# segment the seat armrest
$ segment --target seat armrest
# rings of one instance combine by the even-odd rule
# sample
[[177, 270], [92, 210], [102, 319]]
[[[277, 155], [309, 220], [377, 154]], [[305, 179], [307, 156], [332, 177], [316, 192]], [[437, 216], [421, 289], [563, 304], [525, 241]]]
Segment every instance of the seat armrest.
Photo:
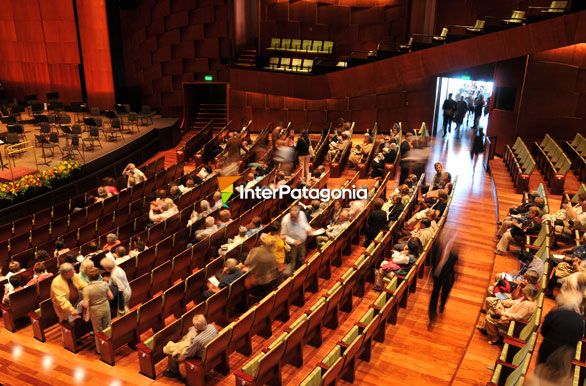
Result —
[[240, 369], [238, 369], [234, 371], [234, 376], [235, 374], [236, 378], [240, 378], [249, 383], [255, 382], [254, 381], [254, 377], [245, 372]]
[[111, 338], [107, 335], [104, 333], [100, 331], [101, 332], [95, 332], [95, 336], [100, 340], [105, 341], [110, 341]]
[[153, 351], [147, 346], [142, 343], [138, 343], [136, 346], [137, 351], [143, 352], [149, 354]]

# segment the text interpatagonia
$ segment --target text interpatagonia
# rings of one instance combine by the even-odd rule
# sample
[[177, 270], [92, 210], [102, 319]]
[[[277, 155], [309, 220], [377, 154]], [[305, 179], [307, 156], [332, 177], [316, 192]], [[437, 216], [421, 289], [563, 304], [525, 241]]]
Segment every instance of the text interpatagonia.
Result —
[[325, 201], [341, 199], [358, 200], [366, 200], [368, 197], [368, 188], [356, 188], [355, 184], [351, 188], [337, 189], [325, 189], [309, 188], [305, 186], [298, 188], [292, 188], [287, 185], [281, 185], [276, 189], [271, 189], [265, 186], [245, 189], [246, 188], [239, 189], [239, 194], [241, 199], [256, 199], [260, 200], [277, 199], [282, 199], [289, 196], [295, 200], [302, 199], [307, 199]]

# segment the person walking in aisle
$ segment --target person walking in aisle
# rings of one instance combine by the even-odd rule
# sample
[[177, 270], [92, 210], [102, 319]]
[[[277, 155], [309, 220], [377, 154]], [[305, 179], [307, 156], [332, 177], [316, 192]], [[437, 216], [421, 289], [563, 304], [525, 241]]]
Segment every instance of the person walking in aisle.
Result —
[[312, 146], [309, 137], [307, 128], [301, 134], [296, 144], [296, 150], [299, 161], [299, 163], [302, 173], [302, 179], [309, 187], [310, 183], [310, 177], [311, 177], [309, 169], [310, 158], [313, 152]]
[[460, 96], [459, 100], [456, 103], [455, 119], [454, 119], [456, 123], [456, 134], [458, 137], [460, 133], [460, 129], [463, 123], [464, 119], [465, 116], [468, 110], [468, 106], [466, 102], [464, 101], [464, 97]]
[[443, 114], [443, 137], [445, 137], [446, 133], [449, 132], [451, 133], [451, 126], [454, 116], [456, 109], [456, 102], [452, 98], [452, 93], [448, 93], [448, 98], [444, 101], [442, 106]]
[[484, 141], [485, 143], [484, 136], [485, 138], [483, 128], [479, 128], [477, 132], [473, 134], [472, 146], [470, 151], [471, 159], [473, 159], [473, 164], [474, 168], [475, 168], [480, 154], [484, 153], [485, 148]]
[[445, 305], [456, 278], [456, 269], [459, 252], [459, 247], [455, 240], [455, 233], [450, 231], [450, 229], [445, 229], [443, 234], [437, 246], [434, 246], [435, 251], [434, 256], [435, 263], [432, 273], [434, 282], [428, 310], [429, 319], [428, 328], [429, 331], [433, 330], [437, 318], [438, 310], [438, 299], [439, 301], [439, 314], [443, 313]]

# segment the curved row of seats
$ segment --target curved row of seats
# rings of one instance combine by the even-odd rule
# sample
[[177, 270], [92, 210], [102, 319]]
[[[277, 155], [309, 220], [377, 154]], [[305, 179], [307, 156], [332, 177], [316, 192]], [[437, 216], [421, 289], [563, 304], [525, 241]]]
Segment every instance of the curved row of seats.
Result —
[[576, 176], [581, 182], [586, 182], [586, 139], [581, 133], [577, 133], [575, 137], [572, 141], [563, 141], [562, 144], [564, 146], [566, 154], [572, 161], [572, 165]]
[[536, 163], [531, 154], [527, 146], [519, 136], [513, 146], [505, 145], [505, 151], [503, 160], [513, 180], [514, 185], [516, 188], [517, 193], [521, 193], [529, 189], [529, 182], [531, 175], [535, 169]]
[[533, 142], [533, 154], [536, 160], [537, 165], [550, 189], [553, 194], [562, 194], [564, 190], [564, 185], [567, 173], [570, 171], [572, 164], [558, 143], [547, 133], [541, 142]]

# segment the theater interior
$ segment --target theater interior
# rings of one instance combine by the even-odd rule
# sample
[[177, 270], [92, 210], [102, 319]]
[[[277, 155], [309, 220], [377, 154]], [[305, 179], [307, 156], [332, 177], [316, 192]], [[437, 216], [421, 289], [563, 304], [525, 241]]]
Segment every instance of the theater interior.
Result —
[[[586, 385], [586, 132], [586, 3], [581, 0], [0, 0], [0, 385], [349, 385]], [[366, 189], [367, 197], [338, 194]], [[267, 196], [243, 194], [254, 187]]]

